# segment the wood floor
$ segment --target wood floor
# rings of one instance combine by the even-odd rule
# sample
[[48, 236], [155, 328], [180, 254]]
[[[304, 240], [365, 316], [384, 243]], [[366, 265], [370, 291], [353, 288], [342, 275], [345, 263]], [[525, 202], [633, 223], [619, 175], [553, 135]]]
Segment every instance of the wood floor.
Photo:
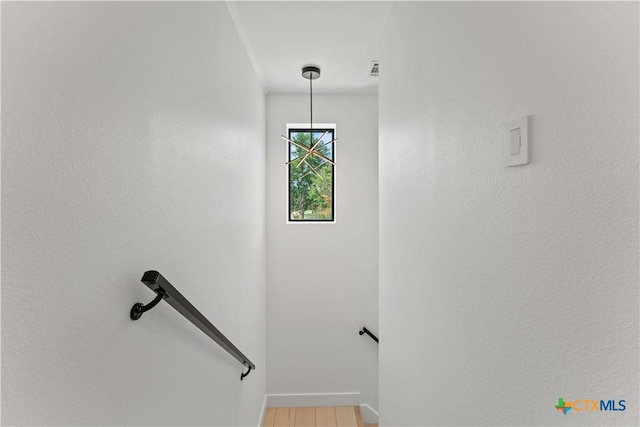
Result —
[[267, 408], [263, 425], [265, 427], [377, 427], [377, 424], [364, 424], [362, 421], [359, 407], [351, 406], [340, 406], [336, 407], [309, 407], [287, 408]]

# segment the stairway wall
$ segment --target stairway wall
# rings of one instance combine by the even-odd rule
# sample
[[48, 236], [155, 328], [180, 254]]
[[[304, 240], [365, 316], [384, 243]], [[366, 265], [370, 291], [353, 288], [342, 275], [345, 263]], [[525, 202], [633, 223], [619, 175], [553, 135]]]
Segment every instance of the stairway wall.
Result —
[[[336, 123], [336, 224], [287, 224], [287, 144], [279, 137], [286, 132], [286, 123], [309, 123], [309, 95], [269, 94], [267, 98], [267, 327], [268, 333], [267, 356], [267, 393], [272, 394], [343, 393], [361, 393], [362, 401], [377, 409], [377, 346], [370, 338], [358, 336], [358, 332], [364, 324], [377, 332], [378, 217], [377, 204], [377, 97], [373, 95], [314, 95], [314, 123]], [[307, 406], [317, 406], [318, 402], [308, 401]]]
[[[383, 36], [380, 61], [380, 425], [638, 425], [638, 205], [639, 27], [638, 2], [406, 2], [394, 4]], [[506, 122], [530, 114], [530, 165], [506, 168], [503, 156], [509, 142]], [[571, 411], [566, 416], [554, 408], [559, 399], [627, 400], [626, 411]]]
[[[19, 2], [2, 4], [2, 425], [257, 425], [265, 394], [265, 354], [264, 95], [224, 2]], [[156, 295], [139, 281], [147, 269], [157, 269], [255, 363], [258, 368], [240, 383], [241, 365], [168, 305], [161, 303], [134, 323], [128, 313], [134, 302], [149, 302]]]

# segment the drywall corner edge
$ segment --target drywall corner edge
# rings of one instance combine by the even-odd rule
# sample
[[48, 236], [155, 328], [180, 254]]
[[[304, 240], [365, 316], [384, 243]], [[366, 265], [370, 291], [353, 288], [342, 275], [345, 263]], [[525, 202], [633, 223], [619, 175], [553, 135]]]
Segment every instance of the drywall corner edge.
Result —
[[266, 411], [267, 405], [267, 395], [265, 395], [259, 416], [258, 420], [257, 427], [262, 427], [264, 423], [264, 419]]
[[263, 90], [263, 93], [266, 93], [263, 78], [254, 53], [249, 42], [243, 25], [240, 18], [240, 14], [235, 1], [226, 0], [225, 3], [236, 29], [246, 53], [251, 63], [257, 78]]
[[364, 423], [368, 424], [372, 423], [374, 424], [378, 424], [379, 420], [379, 415], [377, 411], [367, 404], [364, 403], [360, 405], [361, 414], [364, 422]]

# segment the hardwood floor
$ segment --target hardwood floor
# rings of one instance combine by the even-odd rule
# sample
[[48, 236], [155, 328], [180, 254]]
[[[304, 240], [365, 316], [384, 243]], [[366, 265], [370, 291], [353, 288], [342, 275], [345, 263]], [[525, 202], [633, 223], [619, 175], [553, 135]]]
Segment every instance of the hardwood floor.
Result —
[[349, 406], [341, 406], [337, 407], [310, 407], [288, 408], [267, 408], [264, 420], [263, 427], [378, 427], [378, 424], [364, 424], [362, 421], [359, 407]]

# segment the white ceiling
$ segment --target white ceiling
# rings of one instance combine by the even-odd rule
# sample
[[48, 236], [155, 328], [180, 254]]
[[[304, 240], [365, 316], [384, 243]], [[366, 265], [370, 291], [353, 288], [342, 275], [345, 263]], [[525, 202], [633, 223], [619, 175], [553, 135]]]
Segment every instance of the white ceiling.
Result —
[[246, 48], [267, 93], [308, 93], [310, 82], [301, 76], [301, 68], [305, 65], [318, 65], [321, 69], [321, 78], [313, 82], [314, 93], [375, 93], [377, 89], [377, 78], [369, 76], [372, 60], [378, 60], [378, 50], [380, 35], [391, 7], [391, 2], [378, 1], [232, 1], [228, 5]]

